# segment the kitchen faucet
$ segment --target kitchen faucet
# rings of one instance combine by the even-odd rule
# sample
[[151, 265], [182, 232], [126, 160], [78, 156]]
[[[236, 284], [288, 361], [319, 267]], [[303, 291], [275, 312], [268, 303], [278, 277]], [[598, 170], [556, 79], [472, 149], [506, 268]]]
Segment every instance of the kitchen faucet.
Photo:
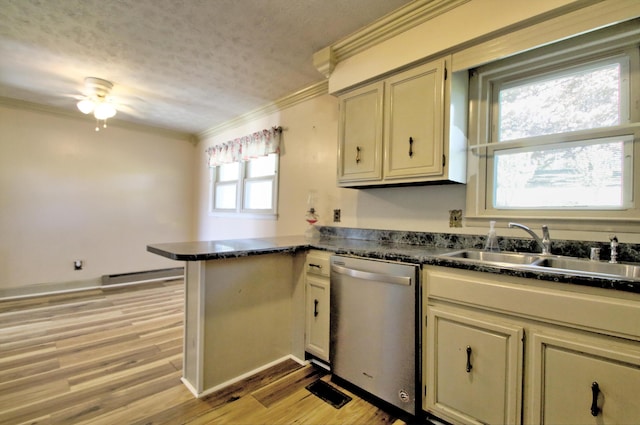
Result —
[[525, 231], [530, 234], [540, 247], [542, 255], [551, 255], [551, 244], [552, 244], [547, 225], [542, 225], [542, 239], [534, 232], [528, 227], [524, 225], [518, 223], [510, 222], [508, 225], [509, 228], [519, 228]]

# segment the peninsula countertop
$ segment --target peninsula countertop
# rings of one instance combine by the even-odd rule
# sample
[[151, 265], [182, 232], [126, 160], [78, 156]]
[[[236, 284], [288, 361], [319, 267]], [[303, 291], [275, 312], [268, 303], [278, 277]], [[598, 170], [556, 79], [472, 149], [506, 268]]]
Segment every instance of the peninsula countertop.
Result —
[[489, 273], [503, 274], [519, 277], [602, 288], [636, 293], [640, 293], [640, 282], [634, 280], [621, 278], [606, 278], [538, 270], [524, 270], [507, 266], [486, 264], [481, 265], [464, 263], [441, 255], [456, 250], [451, 248], [371, 240], [332, 238], [307, 239], [303, 236], [283, 236], [278, 237], [186, 242], [151, 244], [147, 246], [147, 251], [178, 261], [202, 261], [279, 253], [288, 253], [293, 254], [313, 249], [329, 251], [336, 254], [357, 256], [365, 258], [458, 268]]

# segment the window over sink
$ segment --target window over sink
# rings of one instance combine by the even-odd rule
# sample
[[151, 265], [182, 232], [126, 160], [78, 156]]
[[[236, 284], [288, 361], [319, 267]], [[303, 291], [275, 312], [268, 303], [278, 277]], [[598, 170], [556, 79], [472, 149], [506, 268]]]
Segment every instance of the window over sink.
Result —
[[568, 222], [582, 219], [608, 222], [638, 220], [640, 209], [638, 202], [640, 173], [634, 169], [634, 160], [638, 155], [638, 142], [640, 134], [640, 35], [638, 20], [560, 42], [479, 67], [470, 71], [469, 182], [467, 192], [468, 218], [535, 218]]

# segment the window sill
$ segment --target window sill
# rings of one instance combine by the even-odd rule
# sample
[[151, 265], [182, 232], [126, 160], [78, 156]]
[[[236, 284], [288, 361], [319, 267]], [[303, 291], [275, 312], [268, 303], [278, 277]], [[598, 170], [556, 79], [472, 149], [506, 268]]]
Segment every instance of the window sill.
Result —
[[209, 217], [220, 218], [227, 218], [246, 219], [269, 220], [278, 220], [278, 213], [253, 213], [235, 212], [231, 212], [213, 211], [208, 214]]
[[507, 222], [516, 222], [525, 223], [529, 226], [538, 227], [542, 225], [548, 225], [551, 229], [574, 231], [591, 231], [619, 233], [640, 233], [640, 218], [602, 216], [604, 217], [561, 217], [550, 215], [541, 216], [539, 215], [507, 215], [503, 213], [501, 214], [490, 214], [474, 216], [464, 216], [465, 225], [471, 227], [486, 227], [490, 220], [497, 220], [496, 227], [507, 227]]

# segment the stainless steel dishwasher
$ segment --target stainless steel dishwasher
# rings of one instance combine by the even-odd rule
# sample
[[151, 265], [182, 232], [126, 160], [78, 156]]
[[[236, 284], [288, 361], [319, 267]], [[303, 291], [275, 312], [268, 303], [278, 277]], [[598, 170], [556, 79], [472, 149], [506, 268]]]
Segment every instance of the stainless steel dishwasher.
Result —
[[331, 256], [330, 360], [333, 376], [354, 385], [379, 398], [415, 416], [420, 401], [419, 372], [420, 337], [418, 293], [419, 289], [417, 265], [341, 256]]

